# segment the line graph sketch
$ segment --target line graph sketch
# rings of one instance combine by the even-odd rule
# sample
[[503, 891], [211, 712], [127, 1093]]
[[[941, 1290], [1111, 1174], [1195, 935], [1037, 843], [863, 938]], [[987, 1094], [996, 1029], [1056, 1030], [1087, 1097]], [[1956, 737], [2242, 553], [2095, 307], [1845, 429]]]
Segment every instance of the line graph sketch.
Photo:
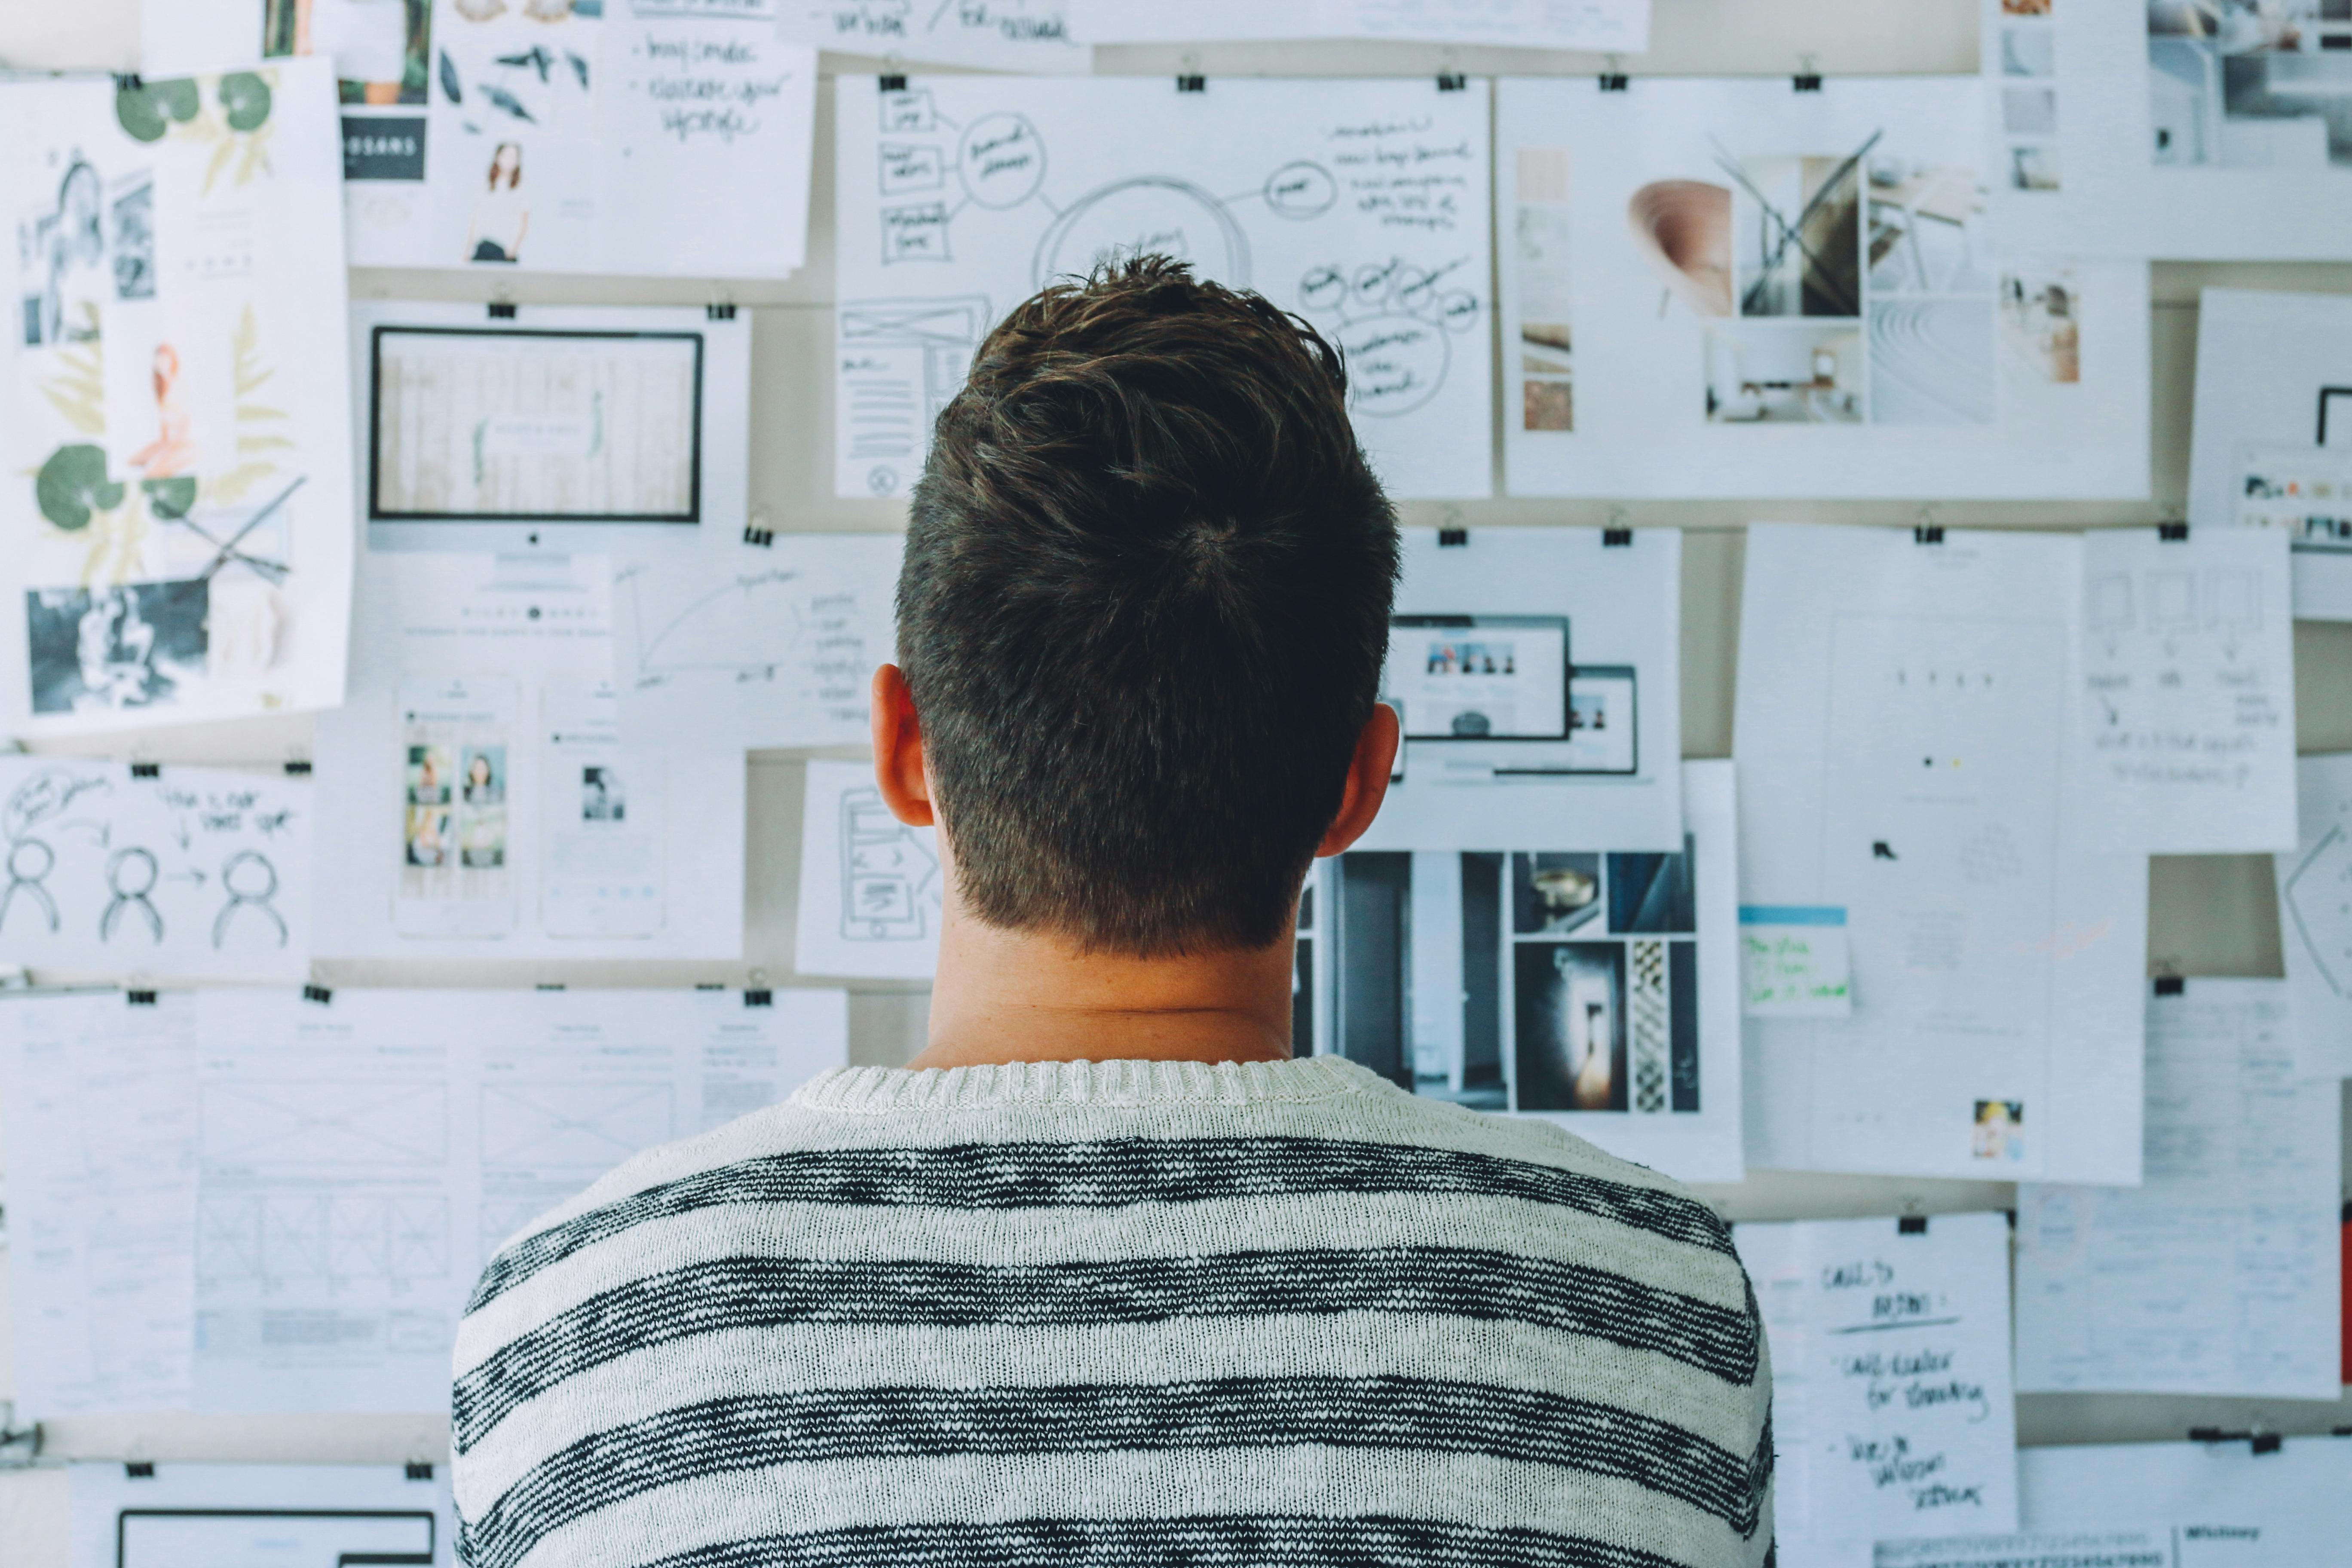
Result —
[[600, 1173], [633, 1153], [674, 1137], [674, 1091], [670, 1083], [574, 1081], [485, 1086], [480, 1098], [480, 1158], [486, 1167], [587, 1167]]
[[244, 1080], [206, 1082], [199, 1092], [199, 1148], [205, 1164], [266, 1168], [368, 1165], [441, 1165], [449, 1147], [447, 1088], [399, 1081]]
[[205, 1195], [199, 1205], [197, 1273], [206, 1284], [332, 1279], [407, 1281], [442, 1279], [450, 1272], [448, 1203], [440, 1196], [235, 1192]]
[[1491, 409], [1487, 159], [1483, 85], [1441, 92], [1423, 83], [1218, 81], [1200, 93], [1115, 81], [1003, 81], [935, 76], [893, 84], [855, 82], [837, 98], [838, 251], [836, 494], [902, 495], [920, 468], [932, 426], [996, 314], [1046, 285], [1150, 254], [1185, 262], [1204, 279], [1255, 289], [1311, 321], [1345, 355], [1358, 429], [1393, 491], [1412, 497], [1486, 494], [1491, 478], [1473, 450]]

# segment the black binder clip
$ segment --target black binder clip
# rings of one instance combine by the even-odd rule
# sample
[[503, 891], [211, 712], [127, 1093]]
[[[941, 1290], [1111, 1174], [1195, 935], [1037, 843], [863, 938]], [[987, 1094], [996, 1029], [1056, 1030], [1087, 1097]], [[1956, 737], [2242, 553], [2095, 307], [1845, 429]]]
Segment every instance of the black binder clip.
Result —
[[732, 321], [736, 319], [737, 308], [732, 302], [715, 302], [707, 306], [707, 319], [715, 321]]
[[310, 761], [303, 759], [290, 759], [284, 763], [284, 773], [289, 777], [310, 777], [313, 772], [313, 764]]
[[143, 1460], [125, 1461], [124, 1468], [127, 1479], [151, 1479], [155, 1478], [155, 1466], [152, 1461]]
[[1186, 74], [1176, 77], [1176, 90], [1180, 93], [1205, 93], [1205, 76], [1199, 74]]
[[1921, 545], [1942, 544], [1945, 540], [1945, 530], [1940, 524], [1920, 524], [1914, 527], [1914, 542]]
[[435, 1468], [431, 1462], [411, 1460], [404, 1465], [405, 1479], [410, 1481], [429, 1481], [434, 1479]]
[[160, 776], [161, 764], [153, 762], [132, 762], [130, 765], [131, 776], [136, 779], [152, 779]]
[[765, 548], [772, 546], [774, 540], [774, 530], [754, 525], [747, 525], [743, 531], [742, 541], [745, 544]]
[[116, 73], [113, 79], [119, 93], [132, 93], [143, 90], [144, 83], [140, 74], [136, 72]]
[[535, 986], [536, 990], [541, 992], [562, 992], [567, 989], [564, 983], [538, 983]]
[[2154, 978], [2153, 992], [2156, 996], [2178, 996], [2185, 994], [2185, 978], [2178, 975], [2163, 975]]
[[1792, 78], [1792, 89], [1798, 93], [1817, 93], [1822, 89], [1822, 78], [1819, 73], [1808, 71], [1796, 74]]
[[1633, 543], [1633, 530], [1629, 527], [1610, 527], [1603, 530], [1602, 544], [1604, 548], [1629, 547]]
[[746, 1008], [772, 1007], [773, 1004], [772, 991], [769, 989], [746, 989], [743, 994], [743, 1003]]
[[908, 89], [908, 78], [903, 74], [883, 74], [878, 77], [879, 90], [886, 92], [900, 92]]
[[158, 1005], [158, 993], [153, 990], [134, 990], [125, 991], [126, 1004], [131, 1006], [154, 1006]]
[[1928, 1216], [1922, 1215], [1907, 1215], [1899, 1216], [1897, 1221], [1898, 1234], [1907, 1236], [1927, 1235], [1928, 1230]]
[[1441, 548], [1466, 547], [1468, 541], [1468, 530], [1465, 527], [1446, 527], [1439, 529], [1437, 542]]
[[1598, 78], [1599, 91], [1605, 93], [1622, 93], [1629, 91], [1629, 78], [1625, 73], [1617, 71], [1601, 73]]
[[508, 301], [491, 301], [487, 308], [488, 318], [494, 320], [514, 320], [517, 315], [517, 308], [514, 303]]
[[1466, 90], [1467, 76], [1462, 73], [1451, 71], [1441, 71], [1436, 78], [1437, 90], [1441, 92], [1457, 92]]
[[2158, 524], [2158, 533], [2160, 541], [2169, 542], [2186, 542], [2189, 535], [2189, 524], [2186, 521], [2170, 521]]
[[307, 1002], [322, 1005], [331, 1004], [333, 993], [331, 988], [312, 984], [306, 984], [302, 989], [303, 999]]

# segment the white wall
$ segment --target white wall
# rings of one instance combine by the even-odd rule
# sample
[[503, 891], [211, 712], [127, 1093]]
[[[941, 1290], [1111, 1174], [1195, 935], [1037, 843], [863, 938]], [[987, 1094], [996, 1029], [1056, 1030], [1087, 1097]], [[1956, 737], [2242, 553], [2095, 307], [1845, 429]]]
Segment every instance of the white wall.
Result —
[[[520, 302], [702, 303], [725, 297], [749, 308], [754, 325], [752, 500], [778, 530], [898, 529], [901, 505], [832, 498], [830, 94], [822, 97], [810, 266], [787, 283], [754, 285], [509, 276], [500, 280]], [[1953, 72], [1976, 68], [1976, 0], [1655, 0], [1654, 50], [1624, 63], [1638, 73], [1778, 75], [1807, 67], [1832, 75]], [[741, 964], [352, 963], [320, 965], [326, 984], [790, 984], [803, 763], [807, 752], [756, 752], [751, 759], [746, 957]], [[2148, 522], [2184, 514], [2198, 289], [2207, 284], [2352, 292], [2352, 265], [2166, 266], [2155, 272], [2154, 500], [2145, 504], [1939, 503], [1934, 520], [1952, 525], [2062, 528]], [[1642, 502], [1625, 507], [1626, 521], [1690, 530], [1685, 555], [1684, 736], [1689, 756], [1729, 754], [1742, 525], [1752, 519], [1910, 524], [1917, 507], [1878, 503]], [[446, 1422], [411, 1417], [198, 1417], [182, 1415], [56, 1422], [47, 1436], [52, 1457], [391, 1461], [446, 1454]], [[2265, 857], [2158, 859], [2152, 871], [2151, 964], [2188, 974], [2278, 975], [2281, 963], [2272, 879]], [[1104, 74], [1393, 75], [1594, 72], [1597, 56], [1370, 44], [1123, 48], [1100, 51]], [[2336, 1405], [2140, 1396], [2028, 1395], [2020, 1401], [2019, 1436], [2027, 1443], [2178, 1439], [2193, 1425], [2305, 1432], [2352, 1423], [2352, 1398]], [[1766, 1174], [1706, 1193], [1734, 1218], [1822, 1216], [2011, 1206], [2014, 1189], [1996, 1184]], [[138, 0], [0, 0], [0, 63], [54, 68], [134, 68]], [[2298, 626], [2298, 742], [2303, 752], [2352, 750], [2352, 624]], [[144, 736], [139, 755], [159, 761], [267, 761], [308, 754], [309, 721], [295, 718]], [[919, 987], [861, 985], [851, 1008], [854, 1059], [901, 1063], [919, 1046], [926, 1005]], [[0, 1485], [0, 1563], [62, 1562], [61, 1488], [44, 1479]], [[1615, 521], [1609, 502], [1495, 500], [1405, 508], [1407, 522], [1486, 526]], [[481, 300], [490, 284], [478, 274], [362, 270], [352, 279], [354, 297]], [[880, 60], [827, 56], [828, 70], [878, 70]]]

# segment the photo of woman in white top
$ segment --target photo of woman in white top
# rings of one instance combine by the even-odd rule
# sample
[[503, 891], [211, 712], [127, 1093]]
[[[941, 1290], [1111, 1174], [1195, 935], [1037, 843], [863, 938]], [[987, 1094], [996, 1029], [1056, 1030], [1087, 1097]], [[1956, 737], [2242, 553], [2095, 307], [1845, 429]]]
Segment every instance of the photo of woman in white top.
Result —
[[467, 243], [467, 258], [476, 262], [517, 264], [530, 218], [528, 204], [520, 192], [522, 161], [520, 144], [509, 142], [498, 144], [488, 168], [486, 194], [477, 201]]

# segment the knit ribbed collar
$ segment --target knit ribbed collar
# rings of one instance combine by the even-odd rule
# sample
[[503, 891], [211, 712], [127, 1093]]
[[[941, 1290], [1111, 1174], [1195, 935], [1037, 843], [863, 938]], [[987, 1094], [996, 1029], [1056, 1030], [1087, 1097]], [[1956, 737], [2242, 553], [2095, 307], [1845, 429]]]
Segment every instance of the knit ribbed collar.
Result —
[[793, 1103], [827, 1110], [871, 1114], [1021, 1105], [1170, 1106], [1293, 1102], [1390, 1090], [1384, 1079], [1337, 1056], [1266, 1062], [1207, 1064], [1196, 1062], [1128, 1060], [1021, 1063], [917, 1070], [866, 1066], [831, 1069], [808, 1081], [793, 1097]]

